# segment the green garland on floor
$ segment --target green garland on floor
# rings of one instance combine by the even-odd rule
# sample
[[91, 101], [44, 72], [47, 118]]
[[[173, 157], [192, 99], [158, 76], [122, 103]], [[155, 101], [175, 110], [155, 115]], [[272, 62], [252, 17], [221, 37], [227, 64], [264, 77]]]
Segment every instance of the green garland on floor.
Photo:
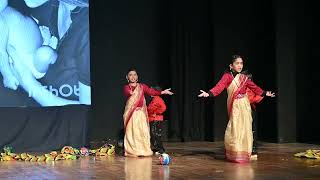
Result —
[[51, 151], [50, 153], [39, 155], [34, 155], [27, 153], [20, 153], [22, 154], [13, 153], [13, 148], [9, 146], [4, 146], [2, 154], [1, 152], [0, 160], [3, 161], [20, 161], [41, 162], [45, 162], [63, 160], [75, 160], [81, 157], [92, 155], [90, 156], [111, 156], [115, 154], [115, 146], [111, 144], [107, 144], [97, 149], [93, 149], [91, 150], [84, 147], [77, 149], [70, 146], [64, 146], [61, 150], [60, 152], [56, 151]]
[[293, 155], [296, 157], [306, 158], [313, 159], [320, 159], [320, 150], [314, 150], [310, 149], [308, 150], [304, 151], [306, 152], [300, 152]]

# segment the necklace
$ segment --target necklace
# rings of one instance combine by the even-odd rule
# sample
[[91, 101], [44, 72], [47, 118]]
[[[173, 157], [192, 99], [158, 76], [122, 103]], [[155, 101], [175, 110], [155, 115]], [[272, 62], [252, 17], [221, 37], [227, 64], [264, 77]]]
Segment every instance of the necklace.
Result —
[[134, 89], [137, 85], [136, 83], [135, 86], [134, 86], [130, 84], [129, 85], [130, 91], [132, 94], [134, 90], [133, 87]]

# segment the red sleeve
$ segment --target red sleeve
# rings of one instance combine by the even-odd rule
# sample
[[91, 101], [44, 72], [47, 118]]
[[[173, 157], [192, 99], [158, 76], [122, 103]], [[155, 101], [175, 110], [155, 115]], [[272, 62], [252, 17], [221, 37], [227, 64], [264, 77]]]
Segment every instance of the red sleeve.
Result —
[[156, 90], [151, 88], [144, 84], [142, 84], [144, 92], [145, 93], [151, 96], [160, 96], [161, 95], [161, 91]]
[[154, 99], [152, 99], [152, 100], [149, 104], [147, 108], [148, 114], [154, 114], [154, 110], [156, 109], [156, 105]]
[[247, 87], [251, 90], [257, 95], [261, 96], [264, 92], [263, 90], [252, 81], [249, 79], [247, 81]]
[[123, 89], [124, 95], [127, 97], [131, 96], [130, 92], [130, 88], [129, 85], [125, 85]]
[[155, 97], [154, 97], [148, 106], [148, 114], [161, 114], [165, 112], [166, 108], [166, 106], [162, 98], [157, 96]]
[[229, 86], [232, 81], [232, 78], [230, 74], [229, 73], [225, 73], [220, 80], [210, 91], [214, 96], [216, 96], [220, 94], [225, 88]]
[[165, 112], [166, 110], [166, 106], [162, 98], [160, 97], [155, 97], [156, 99], [155, 98], [156, 102], [157, 108], [155, 111], [156, 114], [161, 114]]
[[247, 90], [247, 94], [251, 105], [252, 104], [256, 104], [260, 102], [261, 102], [264, 97], [262, 96], [256, 95], [252, 90], [248, 89]]

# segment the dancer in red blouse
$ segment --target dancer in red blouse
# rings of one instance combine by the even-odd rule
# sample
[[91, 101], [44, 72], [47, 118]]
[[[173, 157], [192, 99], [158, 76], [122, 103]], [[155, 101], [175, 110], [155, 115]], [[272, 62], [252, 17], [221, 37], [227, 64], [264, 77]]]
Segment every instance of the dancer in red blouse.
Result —
[[[151, 96], [153, 97], [147, 108], [148, 112], [149, 122], [150, 126], [151, 142], [151, 147], [153, 151], [157, 154], [161, 154], [165, 152], [161, 139], [162, 133], [162, 125], [163, 119], [164, 119], [162, 114], [166, 111], [166, 105], [163, 99], [159, 96]], [[158, 86], [154, 87], [152, 88], [159, 91], [163, 90]]]
[[243, 66], [243, 61], [241, 57], [237, 55], [232, 56], [232, 61], [229, 66], [231, 70], [224, 73], [224, 74], [219, 82], [208, 92], [201, 90], [200, 91], [199, 97], [211, 97], [219, 95], [226, 87], [228, 95], [227, 101], [227, 105], [229, 120], [225, 133], [225, 138], [224, 138], [226, 158], [227, 160], [238, 163], [249, 162], [252, 150], [253, 137], [252, 134], [252, 123], [251, 108], [249, 100], [246, 91], [248, 88], [256, 94], [262, 96], [268, 96], [273, 97], [276, 95], [270, 91], [264, 91], [248, 78], [247, 74], [242, 72]]
[[138, 77], [136, 69], [130, 69], [127, 74], [128, 84], [124, 86], [124, 93], [127, 98], [124, 114], [123, 113], [125, 134], [124, 140], [125, 156], [139, 157], [140, 156], [149, 156], [153, 154], [150, 147], [150, 141], [149, 124], [148, 119], [147, 108], [145, 99], [144, 94], [158, 96], [163, 94], [172, 95], [173, 93], [168, 89], [162, 91], [158, 91], [148, 87], [147, 85], [138, 82]]

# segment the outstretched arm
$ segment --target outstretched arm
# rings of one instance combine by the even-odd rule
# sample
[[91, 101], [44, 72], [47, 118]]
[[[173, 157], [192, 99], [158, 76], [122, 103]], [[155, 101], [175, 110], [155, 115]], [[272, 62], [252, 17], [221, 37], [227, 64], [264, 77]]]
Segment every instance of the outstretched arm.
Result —
[[248, 97], [251, 104], [256, 104], [261, 102], [264, 97], [265, 96], [258, 95], [253, 92], [253, 91], [248, 88], [246, 92]]
[[154, 96], [158, 96], [163, 94], [168, 95], [172, 95], [175, 93], [171, 92], [171, 88], [163, 90], [164, 91], [159, 91], [151, 88], [145, 84], [142, 84], [143, 88], [146, 94], [147, 93], [149, 95]]
[[275, 93], [274, 93], [271, 91], [264, 91], [252, 81], [250, 80], [248, 80], [247, 83], [247, 87], [251, 90], [256, 94], [260, 96], [264, 96], [275, 97]]
[[202, 97], [217, 96], [230, 84], [232, 80], [229, 74], [227, 73], [225, 73], [216, 85], [208, 92], [202, 91], [204, 90], [200, 90], [201, 93], [197, 96], [199, 97]]

